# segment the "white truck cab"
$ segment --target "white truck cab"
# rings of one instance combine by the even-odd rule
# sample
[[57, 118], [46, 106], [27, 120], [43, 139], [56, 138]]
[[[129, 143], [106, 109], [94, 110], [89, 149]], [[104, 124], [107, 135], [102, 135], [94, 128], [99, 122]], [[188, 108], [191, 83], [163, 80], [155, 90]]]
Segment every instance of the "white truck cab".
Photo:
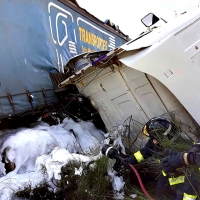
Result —
[[[67, 68], [73, 69], [75, 74], [59, 85], [63, 88], [66, 84], [75, 83], [82, 94], [90, 99], [93, 105], [99, 112], [108, 130], [112, 130], [116, 125], [123, 124], [124, 121], [131, 116], [137, 124], [143, 124], [153, 117], [175, 113], [181, 121], [188, 125], [191, 132], [193, 131], [194, 124], [200, 125], [200, 9], [198, 8], [195, 12], [187, 13], [175, 19], [171, 22], [165, 23], [160, 27], [156, 28], [151, 27], [160, 19], [151, 13], [141, 20], [148, 28], [147, 32], [117, 48], [109, 52], [98, 52], [89, 54], [83, 54], [73, 58], [66, 64]], [[76, 70], [77, 63], [79, 63], [78, 70]], [[85, 61], [80, 65], [80, 60]]]

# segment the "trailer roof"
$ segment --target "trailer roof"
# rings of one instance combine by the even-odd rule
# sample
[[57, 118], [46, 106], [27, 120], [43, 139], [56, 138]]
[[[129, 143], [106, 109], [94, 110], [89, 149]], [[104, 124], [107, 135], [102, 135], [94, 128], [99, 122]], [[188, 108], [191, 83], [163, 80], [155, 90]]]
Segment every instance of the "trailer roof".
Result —
[[128, 41], [130, 41], [131, 40], [128, 35], [124, 33], [119, 29], [118, 30], [115, 26], [111, 26], [112, 24], [107, 23], [107, 24], [102, 21], [90, 13], [85, 9], [79, 6], [78, 2], [75, 0], [57, 0], [60, 2], [68, 6], [77, 12], [94, 21], [99, 25], [111, 32]]

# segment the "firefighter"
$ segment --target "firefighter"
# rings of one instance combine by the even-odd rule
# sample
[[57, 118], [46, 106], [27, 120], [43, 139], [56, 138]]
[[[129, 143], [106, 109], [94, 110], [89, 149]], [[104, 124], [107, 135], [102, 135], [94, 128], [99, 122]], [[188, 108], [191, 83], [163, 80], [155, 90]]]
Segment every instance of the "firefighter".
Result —
[[[182, 167], [186, 167], [190, 165], [196, 166], [197, 168], [196, 167], [197, 174], [193, 174], [195, 173], [191, 170], [186, 170], [190, 173], [187, 174], [192, 177], [190, 180], [192, 184], [192, 189], [189, 185], [189, 187], [185, 186], [187, 189], [188, 193], [184, 193], [185, 197], [189, 196], [183, 200], [185, 200], [189, 199], [190, 200], [196, 199], [197, 195], [196, 194], [200, 191], [199, 190], [199, 178], [198, 174], [200, 169], [200, 140], [198, 140], [198, 142], [193, 145], [187, 152], [173, 152], [169, 154], [170, 155], [162, 159], [161, 160], [163, 170], [168, 173], [173, 173], [177, 171], [175, 170], [182, 168]], [[195, 195], [189, 195], [188, 194], [193, 192], [195, 189]], [[185, 181], [187, 181], [188, 177]]]
[[[174, 154], [178, 155], [176, 152], [170, 149], [164, 150], [162, 143], [165, 139], [171, 140], [175, 140], [174, 139], [180, 131], [176, 127], [172, 122], [164, 118], [160, 117], [156, 117], [149, 120], [145, 125], [142, 130], [145, 135], [149, 137], [149, 139], [144, 148], [143, 148], [131, 155], [123, 161], [123, 165], [127, 166], [127, 162], [133, 165], [139, 163], [148, 158], [159, 153], [164, 152], [170, 154], [171, 156]], [[195, 181], [189, 179], [185, 180], [183, 174], [174, 175], [166, 173], [163, 169], [158, 179], [156, 190], [156, 197], [159, 199], [163, 199], [163, 196], [167, 196], [172, 200], [196, 200], [197, 196], [194, 189], [190, 183]], [[174, 160], [170, 162], [171, 165]]]

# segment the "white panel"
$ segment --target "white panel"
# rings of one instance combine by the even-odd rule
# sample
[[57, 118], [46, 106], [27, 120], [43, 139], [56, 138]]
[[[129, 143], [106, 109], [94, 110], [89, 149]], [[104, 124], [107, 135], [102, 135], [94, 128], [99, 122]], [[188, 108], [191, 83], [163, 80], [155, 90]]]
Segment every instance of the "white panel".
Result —
[[[174, 36], [171, 36], [161, 42], [139, 52], [137, 56], [132, 55], [119, 60], [130, 67], [143, 72], [149, 74], [157, 79], [167, 87], [171, 91], [190, 114], [196, 121], [196, 122], [200, 124], [200, 119], [198, 114], [200, 111], [200, 93], [197, 91], [200, 91], [200, 68], [195, 65], [185, 54]], [[168, 69], [174, 74], [168, 78], [165, 75], [165, 73]]]
[[[162, 100], [162, 101], [166, 107], [169, 111], [170, 112], [174, 112], [177, 119], [181, 120], [184, 123], [190, 126], [191, 128], [191, 130], [196, 127], [193, 124], [193, 120], [191, 116], [188, 113], [183, 106], [178, 100], [163, 84], [153, 77], [149, 75], [148, 76], [148, 77], [151, 82], [151, 83], [159, 95]], [[188, 133], [188, 130], [187, 131]]]
[[[108, 129], [108, 130], [112, 130], [117, 124], [123, 124], [124, 120], [130, 116], [131, 115], [132, 115], [134, 119], [142, 123], [146, 122], [148, 119], [146, 115], [143, 111], [138, 103], [133, 96], [119, 72], [115, 72], [108, 76], [103, 76], [99, 79], [94, 82], [91, 82], [82, 92], [83, 94], [87, 96], [92, 100], [93, 100], [96, 105], [97, 110], [99, 111], [102, 118]], [[126, 102], [127, 101], [132, 103], [126, 104], [127, 106], [123, 112], [121, 108], [119, 105], [124, 102]], [[96, 88], [101, 88], [101, 89], [95, 92]], [[87, 94], [89, 93], [90, 95]]]
[[183, 52], [187, 53], [185, 54], [188, 55], [190, 59], [191, 58], [200, 51], [200, 40], [197, 41], [193, 44], [187, 49]]
[[200, 51], [200, 31], [199, 33], [200, 27], [200, 22], [199, 20], [191, 24], [175, 35], [176, 38], [179, 43], [183, 48], [184, 52], [191, 58], [192, 57]]
[[132, 118], [137, 121], [138, 121], [143, 124], [144, 123], [148, 120], [147, 116], [144, 113], [140, 106], [135, 100], [129, 91], [127, 94], [120, 96], [112, 101], [113, 106], [114, 104], [115, 109], [123, 115], [122, 122], [123, 122], [129, 117], [132, 115]]
[[[102, 90], [101, 85], [100, 87], [101, 81], [100, 83], [101, 77], [106, 78], [104, 77], [108, 77], [113, 74], [113, 73], [110, 68], [107, 68], [103, 70], [99, 73], [99, 70], [98, 72], [94, 72], [86, 78], [81, 79], [77, 84], [78, 89], [81, 90], [85, 87], [84, 92], [85, 96], [87, 97], [94, 94], [98, 92], [101, 92]], [[97, 82], [99, 84], [94, 84]], [[84, 86], [88, 85], [87, 86], [87, 87]], [[98, 77], [97, 75], [98, 73]]]
[[133, 94], [144, 111], [148, 117], [149, 119], [153, 117], [160, 116], [167, 112], [167, 111], [161, 101], [152, 87], [149, 82], [144, 73], [141, 72], [137, 70], [135, 70], [131, 68], [126, 68], [122, 70], [122, 74], [127, 82], [127, 84]]
[[156, 95], [150, 92], [149, 93], [143, 94], [141, 96], [142, 99], [144, 104], [145, 104], [146, 108], [147, 111], [148, 109], [149, 116], [151, 113], [152, 117], [164, 115], [162, 114], [167, 113], [165, 108], [163, 106], [159, 101]]
[[91, 97], [94, 101], [96, 104], [97, 110], [98, 110], [100, 115], [106, 126], [109, 131], [114, 129], [118, 124], [121, 124], [121, 119], [124, 117], [118, 112], [116, 112], [116, 110], [110, 102], [106, 97], [104, 94], [100, 93], [100, 94], [97, 95], [97, 94]]
[[157, 95], [149, 83], [145, 85], [135, 89], [135, 93], [136, 93], [140, 100], [140, 104], [143, 108], [149, 117], [150, 118], [163, 115], [165, 113], [167, 113], [167, 111], [160, 100]]
[[200, 67], [200, 53], [199, 53], [195, 55], [192, 59], [193, 62], [199, 67]]
[[131, 109], [129, 109], [135, 107], [132, 101], [128, 100], [123, 102], [122, 102], [118, 104], [118, 105], [120, 109], [121, 113], [123, 113], [124, 117], [128, 117], [132, 115], [133, 114], [133, 110]]

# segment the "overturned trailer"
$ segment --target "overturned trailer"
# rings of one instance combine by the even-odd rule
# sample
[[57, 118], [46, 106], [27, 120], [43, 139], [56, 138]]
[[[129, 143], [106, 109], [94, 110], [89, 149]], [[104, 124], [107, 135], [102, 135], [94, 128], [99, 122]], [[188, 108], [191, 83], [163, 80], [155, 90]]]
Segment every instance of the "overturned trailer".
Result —
[[[115, 125], [122, 123], [131, 116], [136, 121], [143, 125], [150, 118], [167, 114], [177, 114], [180, 120], [187, 124], [188, 132], [194, 133], [200, 122], [200, 97], [199, 93], [200, 89], [200, 43], [200, 12], [199, 8], [195, 11], [186, 13], [168, 23], [164, 23], [159, 27], [154, 27], [159, 19], [152, 12], [141, 20], [148, 27], [148, 31], [143, 33], [138, 37], [111, 51], [86, 54], [80, 55], [73, 58], [65, 65], [74, 74], [58, 85], [60, 88], [71, 83], [75, 83], [81, 94], [89, 98], [94, 106], [99, 112], [108, 130], [112, 130]], [[141, 143], [143, 138], [139, 138], [136, 143], [138, 147]]]
[[57, 110], [61, 106], [60, 99], [65, 98], [71, 99], [68, 95], [78, 92], [73, 85], [60, 89], [57, 87], [58, 83], [65, 79], [70, 74], [64, 73], [64, 65], [70, 58], [75, 56], [84, 52], [90, 52], [104, 50], [110, 50], [123, 44], [128, 41], [128, 36], [122, 33], [119, 28], [109, 21], [105, 23], [101, 21], [80, 7], [75, 0], [42, 0], [28, 1], [24, 0], [18, 1], [12, 1], [2, 0], [0, 8], [0, 27], [1, 35], [0, 39], [1, 45], [0, 70], [1, 68], [0, 79], [0, 129], [7, 128], [12, 128], [30, 123], [37, 119], [42, 115]]

